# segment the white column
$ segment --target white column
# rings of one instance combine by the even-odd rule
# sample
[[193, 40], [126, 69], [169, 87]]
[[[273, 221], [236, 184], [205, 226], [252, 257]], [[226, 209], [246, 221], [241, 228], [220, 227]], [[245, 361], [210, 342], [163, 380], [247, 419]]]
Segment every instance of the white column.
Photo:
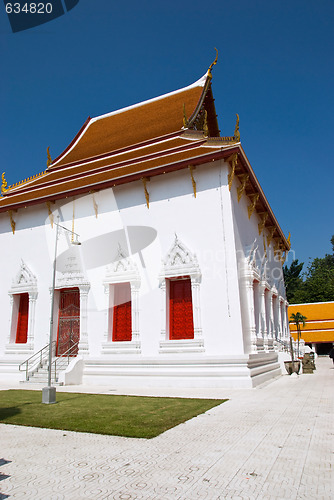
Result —
[[14, 313], [13, 309], [14, 303], [14, 295], [12, 294], [10, 294], [10, 306], [11, 314], [9, 326], [8, 331], [7, 344], [14, 343], [15, 343], [15, 338], [13, 338], [12, 333], [13, 329], [13, 325]]
[[246, 302], [244, 309], [243, 307], [245, 319], [244, 323], [245, 333], [245, 337], [248, 338], [250, 349], [252, 353], [257, 353], [257, 341], [255, 319], [254, 296], [253, 279], [253, 275], [245, 275], [242, 280], [241, 285], [244, 289]]
[[28, 325], [27, 342], [30, 346], [32, 350], [33, 349], [34, 343], [34, 338], [35, 316], [35, 311], [37, 296], [37, 292], [29, 292], [29, 299], [28, 320]]
[[289, 340], [290, 336], [289, 319], [289, 312], [288, 310], [289, 304], [286, 300], [285, 305], [286, 321], [287, 326], [287, 330], [286, 334], [287, 336], [287, 340]]
[[161, 329], [160, 340], [165, 342], [166, 338], [167, 322], [166, 301], [167, 300], [166, 293], [166, 281], [165, 279], [161, 282], [160, 286], [161, 292]]
[[267, 290], [267, 326], [268, 346], [269, 350], [273, 350], [274, 348], [274, 335], [273, 314], [273, 295], [271, 290]]
[[104, 285], [104, 302], [105, 306], [104, 323], [104, 330], [103, 343], [107, 343], [109, 340], [109, 317], [110, 297], [110, 284], [108, 283]]
[[137, 343], [140, 339], [139, 328], [139, 285], [136, 283], [131, 283], [131, 310], [132, 332], [132, 341], [137, 341]]
[[256, 343], [257, 351], [262, 351], [263, 349], [263, 338], [261, 330], [261, 302], [260, 283], [254, 280], [253, 287], [254, 292], [253, 296], [254, 304], [254, 309], [256, 336]]
[[284, 340], [286, 340], [288, 336], [287, 333], [288, 329], [287, 328], [287, 312], [286, 301], [282, 300], [282, 317], [283, 329], [282, 336]]
[[200, 295], [199, 291], [200, 285], [199, 278], [191, 277], [192, 298], [193, 312], [194, 337], [194, 339], [202, 339], [202, 333], [200, 313]]
[[259, 318], [260, 336], [263, 340], [263, 346], [266, 351], [268, 348], [268, 341], [267, 330], [266, 319], [265, 298], [265, 294], [266, 286], [264, 282], [260, 282], [258, 286], [259, 296]]
[[281, 299], [278, 295], [276, 303], [277, 311], [277, 315], [276, 317], [277, 321], [276, 330], [277, 334], [277, 338], [282, 339], [282, 326], [281, 307]]
[[79, 350], [79, 354], [82, 355], [88, 354], [89, 350], [88, 337], [88, 320], [87, 316], [88, 302], [88, 294], [90, 287], [89, 285], [79, 286], [80, 296], [80, 331]]

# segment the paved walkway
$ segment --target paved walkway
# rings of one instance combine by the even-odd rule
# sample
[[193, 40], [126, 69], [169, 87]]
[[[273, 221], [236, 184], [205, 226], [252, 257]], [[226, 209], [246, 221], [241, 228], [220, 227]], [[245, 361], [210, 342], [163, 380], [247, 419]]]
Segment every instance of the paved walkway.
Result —
[[[1, 436], [0, 461], [0, 498], [44, 500], [161, 499], [185, 500], [204, 499], [305, 499], [309, 500], [334, 498], [334, 368], [329, 358], [318, 358], [315, 374], [296, 377], [283, 376], [271, 383], [256, 389], [223, 391], [231, 400], [151, 440], [125, 438], [5, 425], [0, 425]], [[179, 390], [179, 395], [189, 395], [189, 389], [184, 394]]]

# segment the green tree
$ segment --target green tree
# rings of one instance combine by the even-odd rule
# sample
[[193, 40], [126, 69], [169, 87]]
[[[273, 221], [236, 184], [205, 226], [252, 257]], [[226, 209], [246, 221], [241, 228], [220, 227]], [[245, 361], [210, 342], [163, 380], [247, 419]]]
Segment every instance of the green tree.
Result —
[[301, 275], [301, 273], [304, 263], [298, 263], [298, 259], [294, 259], [291, 264], [289, 268], [286, 264], [283, 268], [284, 278], [286, 289], [287, 299], [290, 303], [294, 303], [294, 295], [297, 290], [302, 286], [303, 281]]
[[297, 260], [293, 261], [290, 267], [284, 266], [284, 274], [287, 291], [287, 299], [292, 304], [321, 302], [334, 301], [334, 234], [331, 239], [333, 249], [332, 254], [327, 254], [322, 258], [315, 258], [309, 265], [302, 279], [298, 273], [300, 266]]
[[305, 322], [307, 318], [307, 317], [303, 315], [299, 312], [291, 314], [290, 319], [290, 323], [295, 323], [297, 328], [298, 351], [298, 358], [300, 354], [299, 350], [299, 346], [301, 335], [301, 325], [302, 323], [304, 329], [305, 327]]
[[331, 241], [333, 248], [332, 254], [327, 254], [322, 258], [315, 258], [309, 265], [305, 276], [305, 280], [295, 293], [293, 299], [295, 303], [308, 303], [321, 302], [334, 301], [334, 236], [333, 234]]

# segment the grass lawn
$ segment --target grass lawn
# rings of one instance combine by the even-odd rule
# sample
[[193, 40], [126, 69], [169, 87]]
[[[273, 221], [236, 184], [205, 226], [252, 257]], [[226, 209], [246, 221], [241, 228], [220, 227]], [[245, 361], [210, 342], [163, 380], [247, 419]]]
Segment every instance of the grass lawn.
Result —
[[141, 438], [152, 438], [171, 428], [192, 418], [226, 401], [226, 399], [197, 399], [103, 395], [57, 392], [57, 404], [41, 404], [42, 396], [42, 391], [14, 390], [0, 391], [0, 422], [11, 424], [102, 434]]

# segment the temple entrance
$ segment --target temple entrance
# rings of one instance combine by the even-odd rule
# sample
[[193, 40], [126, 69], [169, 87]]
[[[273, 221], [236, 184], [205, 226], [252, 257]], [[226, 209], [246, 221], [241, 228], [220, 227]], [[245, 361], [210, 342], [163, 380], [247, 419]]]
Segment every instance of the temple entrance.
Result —
[[[68, 352], [80, 339], [80, 293], [78, 288], [72, 288], [68, 289], [64, 289], [60, 290], [59, 313], [58, 327], [57, 344], [56, 355], [61, 356]], [[70, 353], [71, 356], [76, 356], [78, 352], [78, 345]]]
[[182, 279], [170, 280], [169, 283], [169, 337], [171, 340], [184, 339], [194, 339], [193, 313], [192, 298], [191, 282], [190, 278], [180, 278]]

